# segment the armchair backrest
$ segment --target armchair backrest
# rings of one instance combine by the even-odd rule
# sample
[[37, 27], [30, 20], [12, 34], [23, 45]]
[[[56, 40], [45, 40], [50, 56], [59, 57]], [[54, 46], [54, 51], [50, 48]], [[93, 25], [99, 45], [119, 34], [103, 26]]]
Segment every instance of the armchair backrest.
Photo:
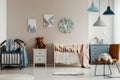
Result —
[[113, 60], [114, 59], [118, 59], [119, 60], [120, 47], [120, 44], [111, 44], [109, 49], [109, 53]]

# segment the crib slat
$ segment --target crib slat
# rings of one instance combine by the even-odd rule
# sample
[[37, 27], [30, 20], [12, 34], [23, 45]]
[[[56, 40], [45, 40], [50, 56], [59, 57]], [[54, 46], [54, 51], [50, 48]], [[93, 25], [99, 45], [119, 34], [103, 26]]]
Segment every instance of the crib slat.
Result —
[[5, 51], [4, 55], [5, 53], [5, 63], [3, 64], [7, 64], [7, 61], [6, 63], [7, 59], [6, 55], [7, 56]]
[[9, 55], [9, 59], [8, 64], [10, 64], [10, 54], [12, 53], [7, 54]]
[[13, 60], [13, 64], [15, 64], [15, 51], [13, 54], [14, 56]]
[[19, 55], [18, 51], [16, 57], [17, 55], [17, 61], [16, 61], [18, 65], [18, 53]]

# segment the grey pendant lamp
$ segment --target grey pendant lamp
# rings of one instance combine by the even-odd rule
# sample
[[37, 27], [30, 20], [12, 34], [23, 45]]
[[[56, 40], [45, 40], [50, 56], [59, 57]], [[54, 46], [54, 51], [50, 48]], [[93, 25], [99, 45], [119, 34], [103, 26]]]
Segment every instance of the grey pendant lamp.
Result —
[[91, 6], [89, 7], [87, 11], [92, 12], [99, 12], [98, 8], [94, 5], [94, 0], [92, 0]]
[[99, 1], [99, 15], [97, 20], [93, 25], [93, 26], [100, 27], [104, 27], [105, 25], [104, 21], [101, 19], [100, 12], [100, 0]]
[[103, 14], [104, 15], [114, 15], [114, 12], [111, 10], [110, 5], [110, 0], [108, 0], [108, 4], [107, 8]]

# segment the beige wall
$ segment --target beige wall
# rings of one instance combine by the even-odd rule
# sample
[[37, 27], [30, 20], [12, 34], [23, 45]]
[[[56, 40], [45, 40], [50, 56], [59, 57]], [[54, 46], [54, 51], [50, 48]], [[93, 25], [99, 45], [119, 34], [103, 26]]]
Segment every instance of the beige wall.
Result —
[[[27, 50], [29, 59], [29, 63], [32, 63], [32, 54], [33, 56], [32, 50], [33, 46], [35, 43], [35, 38], [39, 36], [43, 36], [48, 48], [48, 64], [52, 64], [53, 62], [53, 43], [81, 43], [88, 42], [88, 14], [86, 10], [88, 6], [88, 0], [8, 0], [7, 5], [7, 10], [8, 22], [7, 27], [8, 25], [7, 32], [7, 38], [19, 38], [23, 40], [27, 43]], [[74, 30], [69, 34], [62, 34], [62, 33], [58, 31], [58, 23], [63, 17], [68, 17], [72, 19], [74, 22]], [[54, 16], [54, 27], [52, 28], [47, 28], [43, 27], [43, 14], [53, 14]], [[33, 18], [37, 20], [37, 29], [36, 33], [31, 33], [27, 32], [27, 20]]]

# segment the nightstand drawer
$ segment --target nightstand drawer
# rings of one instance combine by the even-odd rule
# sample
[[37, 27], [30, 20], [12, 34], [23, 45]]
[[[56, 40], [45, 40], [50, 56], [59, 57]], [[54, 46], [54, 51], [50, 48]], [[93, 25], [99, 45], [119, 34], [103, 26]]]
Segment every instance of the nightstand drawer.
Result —
[[40, 50], [34, 49], [34, 56], [46, 56], [46, 49], [42, 50]]
[[46, 63], [46, 57], [34, 57], [34, 62], [37, 63]]

